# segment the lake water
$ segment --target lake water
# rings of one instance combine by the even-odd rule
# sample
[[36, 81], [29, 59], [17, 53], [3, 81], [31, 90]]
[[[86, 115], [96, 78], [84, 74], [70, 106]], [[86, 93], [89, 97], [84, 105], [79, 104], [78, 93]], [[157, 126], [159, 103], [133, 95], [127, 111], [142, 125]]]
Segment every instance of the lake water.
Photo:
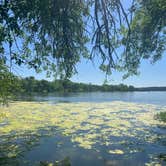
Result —
[[94, 92], [92, 93], [81, 93], [59, 94], [55, 95], [51, 94], [44, 96], [23, 97], [21, 101], [17, 101], [10, 104], [8, 108], [0, 108], [0, 112], [4, 115], [0, 119], [0, 165], [5, 166], [9, 165], [34, 166], [58, 165], [69, 166], [124, 166], [128, 165], [135, 166], [141, 166], [145, 165], [150, 166], [161, 165], [166, 166], [166, 128], [165, 124], [154, 119], [155, 113], [162, 111], [166, 111], [166, 92], [115, 92], [111, 93]]
[[51, 94], [43, 96], [35, 95], [37, 96], [29, 97], [25, 97], [24, 95], [24, 100], [39, 101], [46, 101], [54, 103], [61, 102], [103, 102], [120, 101], [133, 102], [140, 103], [153, 104], [166, 105], [166, 92], [93, 92], [89, 93], [75, 93], [57, 94]]

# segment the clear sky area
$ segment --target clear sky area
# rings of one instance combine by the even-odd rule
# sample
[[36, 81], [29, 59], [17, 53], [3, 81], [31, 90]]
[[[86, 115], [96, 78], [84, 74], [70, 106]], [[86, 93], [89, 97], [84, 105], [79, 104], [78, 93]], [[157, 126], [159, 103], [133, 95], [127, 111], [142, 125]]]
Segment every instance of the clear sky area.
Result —
[[[139, 69], [140, 73], [140, 75], [136, 76], [132, 76], [124, 80], [122, 78], [123, 74], [115, 71], [114, 70], [112, 75], [108, 77], [108, 80], [109, 84], [118, 84], [123, 83], [128, 85], [132, 85], [136, 87], [149, 86], [166, 86], [166, 59], [165, 53], [161, 60], [157, 61], [155, 64], [151, 64], [149, 60], [143, 61], [142, 62]], [[72, 81], [77, 82], [89, 83], [98, 84], [103, 84], [103, 83], [105, 79], [105, 74], [98, 69], [97, 64], [97, 60], [99, 59], [96, 59], [96, 64], [92, 64], [92, 62], [85, 60], [83, 60], [79, 63], [77, 65], [78, 74], [74, 75], [71, 79]], [[52, 80], [55, 78], [46, 78], [46, 74], [44, 72], [40, 73], [36, 73], [33, 69], [28, 69], [25, 67], [14, 67], [14, 73], [22, 77], [33, 76], [37, 79], [43, 79]]]

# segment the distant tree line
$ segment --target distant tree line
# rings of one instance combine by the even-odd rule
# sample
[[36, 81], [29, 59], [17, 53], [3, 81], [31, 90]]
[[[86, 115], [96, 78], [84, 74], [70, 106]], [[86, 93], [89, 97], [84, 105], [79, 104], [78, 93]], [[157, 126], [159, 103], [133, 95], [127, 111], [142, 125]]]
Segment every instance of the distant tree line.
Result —
[[89, 83], [90, 84], [84, 83], [79, 83], [73, 82], [68, 79], [59, 79], [52, 81], [44, 80], [37, 80], [33, 77], [19, 78], [17, 76], [13, 75], [9, 79], [5, 77], [4, 76], [3, 80], [6, 79], [6, 81], [5, 82], [0, 79], [0, 89], [3, 87], [7, 88], [2, 90], [3, 93], [0, 93], [0, 103], [2, 104], [6, 104], [11, 100], [16, 99], [21, 95], [22, 96], [37, 94], [42, 94], [55, 93], [60, 94], [60, 93], [81, 92], [125, 92], [144, 91], [166, 91], [166, 87], [142, 87], [138, 88], [131, 85], [120, 84], [118, 85], [112, 85], [105, 83], [102, 84], [104, 85], [97, 85]]
[[96, 85], [89, 83], [90, 84], [80, 83], [76, 83], [69, 80], [68, 79], [64, 80], [56, 80], [52, 81], [42, 80], [37, 80], [33, 77], [27, 77], [18, 80], [20, 87], [18, 91], [18, 93], [25, 93], [29, 94], [34, 93], [44, 93], [63, 92], [86, 92], [101, 91], [105, 92], [110, 91], [133, 91], [135, 90], [134, 86], [130, 86], [122, 84], [116, 85], [110, 85], [106, 84], [100, 85]]
[[[131, 85], [120, 84], [118, 85], [112, 85], [105, 83], [102, 84], [104, 85], [97, 85], [89, 83], [90, 84], [84, 83], [79, 83], [73, 82], [68, 79], [62, 80], [58, 79], [53, 81], [41, 80], [37, 80], [33, 77], [32, 76], [30, 77], [22, 78], [17, 80], [17, 88], [15, 91], [14, 89], [12, 90], [16, 93], [22, 94], [41, 93], [51, 93], [58, 92], [62, 93], [71, 92], [92, 92], [96, 91], [107, 92], [111, 92], [118, 91], [122, 92], [133, 91], [166, 91], [166, 87], [143, 87], [137, 88]], [[19, 85], [19, 89], [18, 87]]]
[[141, 87], [139, 88], [135, 88], [135, 91], [166, 91], [166, 87]]

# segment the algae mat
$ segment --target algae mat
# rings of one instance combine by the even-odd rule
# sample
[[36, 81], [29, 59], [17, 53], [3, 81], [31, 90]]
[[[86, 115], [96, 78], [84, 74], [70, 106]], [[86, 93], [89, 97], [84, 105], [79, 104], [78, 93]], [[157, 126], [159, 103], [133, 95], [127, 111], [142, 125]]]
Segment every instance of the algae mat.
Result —
[[[82, 149], [89, 155], [94, 152], [98, 160], [102, 160], [105, 157], [109, 161], [104, 164], [109, 165], [113, 160], [112, 165], [124, 165], [123, 163], [130, 161], [134, 162], [143, 159], [137, 164], [152, 165], [160, 165], [165, 164], [166, 157], [166, 133], [165, 124], [154, 119], [155, 114], [160, 111], [166, 111], [166, 107], [147, 104], [142, 104], [114, 101], [115, 102], [97, 103], [90, 103], [86, 102], [74, 103], [66, 103], [50, 104], [43, 102], [16, 102], [12, 103], [7, 107], [0, 108], [0, 165], [20, 165], [28, 165], [28, 161], [24, 160], [24, 154], [28, 153], [28, 151], [33, 151], [33, 147], [40, 147], [40, 140], [43, 137], [53, 137], [61, 134], [60, 138], [66, 137], [70, 143], [73, 149], [81, 150]], [[63, 141], [55, 141], [57, 146], [62, 149], [63, 147]], [[115, 163], [112, 158], [117, 158]], [[93, 158], [90, 164], [93, 164]], [[40, 164], [36, 162], [32, 164]]]

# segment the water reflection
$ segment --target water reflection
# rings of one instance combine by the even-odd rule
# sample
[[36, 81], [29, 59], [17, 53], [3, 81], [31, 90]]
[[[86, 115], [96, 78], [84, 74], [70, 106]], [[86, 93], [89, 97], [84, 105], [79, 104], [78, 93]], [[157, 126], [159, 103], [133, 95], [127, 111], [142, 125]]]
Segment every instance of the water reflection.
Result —
[[44, 94], [40, 94], [24, 95], [17, 98], [17, 100], [24, 101], [46, 101], [54, 103], [63, 102], [102, 102], [119, 101], [123, 101], [141, 103], [151, 104], [166, 105], [166, 92], [92, 92], [86, 93], [88, 92], [84, 93], [60, 93]]

